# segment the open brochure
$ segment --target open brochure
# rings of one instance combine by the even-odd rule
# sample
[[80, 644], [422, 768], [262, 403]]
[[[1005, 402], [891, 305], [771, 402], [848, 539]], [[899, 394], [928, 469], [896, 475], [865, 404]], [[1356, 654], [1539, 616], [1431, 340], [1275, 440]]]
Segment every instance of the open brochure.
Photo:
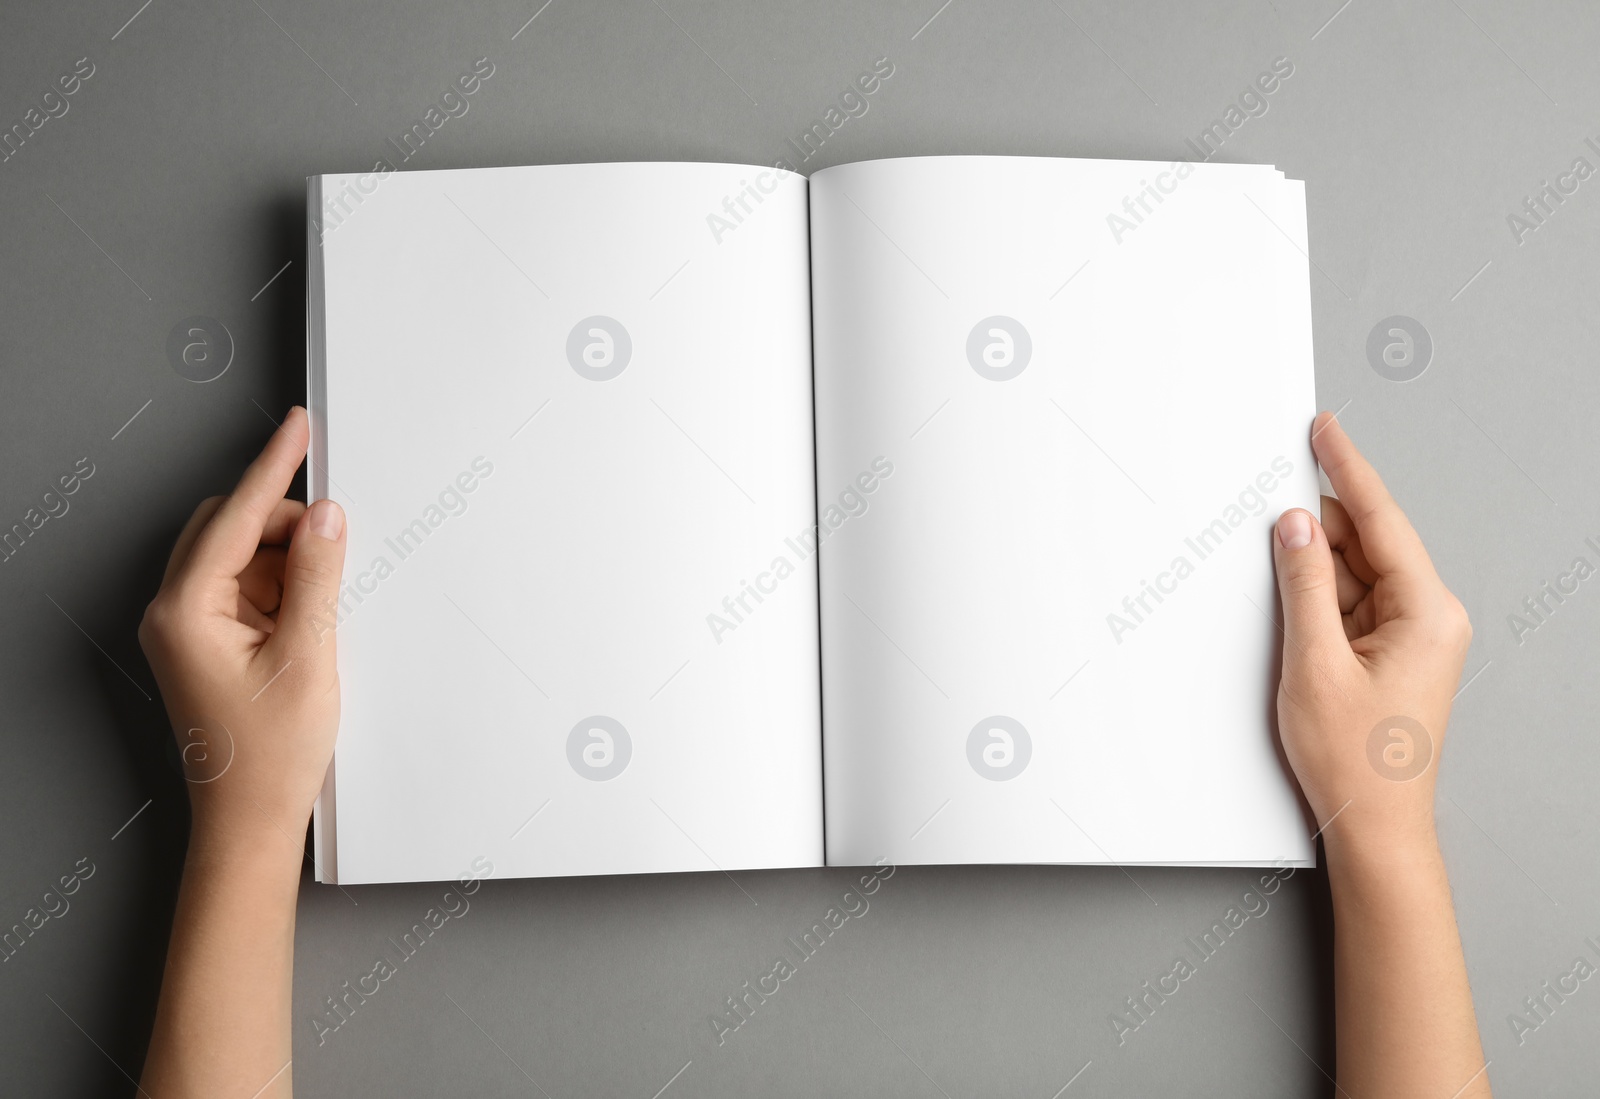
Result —
[[1267, 166], [995, 157], [928, 157], [845, 164], [805, 177], [741, 164], [623, 163], [313, 177], [309, 182], [308, 380], [313, 429], [309, 495], [336, 499], [350, 516], [345, 585], [320, 632], [337, 640], [344, 706], [336, 755], [315, 814], [318, 878], [345, 883], [453, 879], [482, 857], [502, 876], [608, 874], [878, 863], [1310, 864], [1313, 836], [1272, 728], [1278, 647], [1270, 528], [1286, 507], [1317, 508], [1319, 483], [1307, 439], [1314, 401], [1304, 185]]

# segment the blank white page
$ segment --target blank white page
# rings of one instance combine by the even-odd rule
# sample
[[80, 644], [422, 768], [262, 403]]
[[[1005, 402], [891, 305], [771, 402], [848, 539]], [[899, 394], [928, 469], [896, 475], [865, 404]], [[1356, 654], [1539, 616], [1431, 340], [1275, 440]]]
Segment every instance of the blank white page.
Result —
[[875, 479], [869, 509], [842, 522], [820, 551], [828, 858], [831, 863], [1211, 863], [1306, 863], [1314, 853], [1300, 799], [1278, 751], [1272, 720], [1278, 646], [1270, 527], [1281, 510], [1319, 502], [1308, 436], [1314, 401], [1303, 188], [1268, 167], [1200, 165], [1180, 179], [1173, 164], [944, 156], [842, 165], [811, 178], [819, 500], [824, 505], [881, 455], [893, 473]]
[[[319, 810], [319, 873], [344, 883], [452, 879], [486, 858], [496, 877], [689, 871], [820, 864], [822, 851], [815, 559], [774, 580], [773, 562], [814, 517], [806, 185], [742, 165], [612, 164], [402, 173], [350, 198], [356, 177], [321, 177], [324, 246], [312, 276], [313, 495], [331, 495], [349, 513], [348, 594], [337, 636], [344, 708], [334, 765]], [[714, 233], [706, 218], [742, 193], [735, 229]], [[734, 622], [722, 601], [742, 596], [746, 608]], [[707, 625], [716, 611], [734, 623], [730, 632]], [[744, 587], [771, 588], [757, 603]]]

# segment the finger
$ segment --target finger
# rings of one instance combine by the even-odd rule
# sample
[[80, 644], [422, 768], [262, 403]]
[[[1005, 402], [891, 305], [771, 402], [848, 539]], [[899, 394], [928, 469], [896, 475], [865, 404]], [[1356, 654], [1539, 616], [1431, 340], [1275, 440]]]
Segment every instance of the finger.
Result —
[[257, 647], [274, 632], [276, 625], [273, 619], [262, 613], [242, 595], [238, 595], [236, 614], [239, 622], [256, 630], [264, 636], [260, 639], [255, 641], [253, 646]]
[[1318, 416], [1314, 429], [1312, 443], [1318, 459], [1349, 516], [1358, 535], [1363, 557], [1378, 577], [1432, 578], [1435, 574], [1422, 542], [1372, 466], [1368, 463], [1330, 412]]
[[1322, 523], [1331, 548], [1345, 560], [1352, 574], [1368, 585], [1374, 584], [1379, 577], [1367, 560], [1354, 524], [1343, 504], [1333, 497], [1323, 496], [1322, 501]]
[[[200, 505], [180, 534], [168, 563], [162, 582], [164, 587], [177, 574], [189, 557], [195, 541], [227, 497], [218, 496], [209, 498]], [[300, 516], [305, 511], [305, 505], [296, 500], [280, 500], [263, 531], [262, 543], [269, 546], [286, 544]]]
[[306, 509], [306, 505], [300, 501], [291, 499], [281, 499], [264, 527], [260, 540], [260, 545], [277, 546], [287, 546], [302, 514]]
[[1373, 632], [1378, 626], [1376, 599], [1366, 598], [1357, 603], [1350, 611], [1344, 614], [1343, 619], [1347, 639], [1353, 642]]
[[238, 582], [241, 596], [256, 610], [262, 614], [270, 614], [278, 610], [281, 604], [283, 579], [288, 551], [286, 547], [268, 545], [259, 548], [254, 558], [239, 575]]
[[227, 498], [200, 534], [185, 569], [231, 578], [237, 576], [251, 560], [308, 449], [309, 427], [305, 410], [296, 406], [243, 475], [233, 494]]
[[162, 587], [166, 586], [189, 558], [193, 546], [201, 531], [215, 514], [227, 497], [215, 496], [202, 501], [180, 532], [170, 556], [162, 581]]
[[1370, 586], [1354, 575], [1344, 557], [1335, 552], [1332, 556], [1335, 573], [1338, 606], [1342, 614], [1349, 614], [1361, 600], [1372, 590]]
[[309, 507], [294, 532], [285, 563], [282, 601], [277, 616], [277, 626], [269, 646], [279, 649], [272, 655], [274, 662], [301, 658], [323, 662], [330, 673], [333, 669], [334, 645], [322, 643], [331, 639], [346, 547], [344, 512], [332, 500], [320, 500]]
[[1285, 512], [1277, 522], [1273, 540], [1274, 558], [1284, 612], [1284, 673], [1286, 677], [1306, 674], [1307, 660], [1318, 666], [1309, 670], [1313, 675], [1325, 670], [1323, 666], [1349, 650], [1337, 598], [1335, 571], [1326, 536], [1310, 513], [1299, 508]]

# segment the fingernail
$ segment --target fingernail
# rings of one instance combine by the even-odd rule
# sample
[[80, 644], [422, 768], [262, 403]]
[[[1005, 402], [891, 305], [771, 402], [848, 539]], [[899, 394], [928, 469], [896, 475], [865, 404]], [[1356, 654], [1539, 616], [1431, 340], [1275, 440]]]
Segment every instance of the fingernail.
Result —
[[1304, 510], [1291, 510], [1280, 517], [1277, 526], [1280, 542], [1285, 549], [1292, 550], [1299, 549], [1309, 545], [1312, 535], [1310, 516]]
[[344, 516], [341, 508], [331, 500], [320, 500], [311, 505], [309, 524], [311, 532], [321, 538], [332, 541], [339, 538], [344, 528]]

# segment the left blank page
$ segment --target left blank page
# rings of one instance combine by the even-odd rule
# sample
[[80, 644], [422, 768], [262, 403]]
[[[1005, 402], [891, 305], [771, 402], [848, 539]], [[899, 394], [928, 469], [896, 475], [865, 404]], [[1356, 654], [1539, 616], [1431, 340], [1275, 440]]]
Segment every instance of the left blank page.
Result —
[[[815, 521], [806, 183], [742, 165], [616, 163], [313, 178], [310, 247], [308, 385], [313, 413], [312, 495], [335, 498], [349, 513], [349, 547], [337, 633], [344, 708], [334, 762], [317, 812], [318, 877], [343, 883], [450, 879], [491, 866], [493, 877], [664, 872], [809, 865], [823, 861], [815, 561], [797, 559], [784, 540]], [[730, 195], [749, 210], [730, 232], [708, 229]]]

